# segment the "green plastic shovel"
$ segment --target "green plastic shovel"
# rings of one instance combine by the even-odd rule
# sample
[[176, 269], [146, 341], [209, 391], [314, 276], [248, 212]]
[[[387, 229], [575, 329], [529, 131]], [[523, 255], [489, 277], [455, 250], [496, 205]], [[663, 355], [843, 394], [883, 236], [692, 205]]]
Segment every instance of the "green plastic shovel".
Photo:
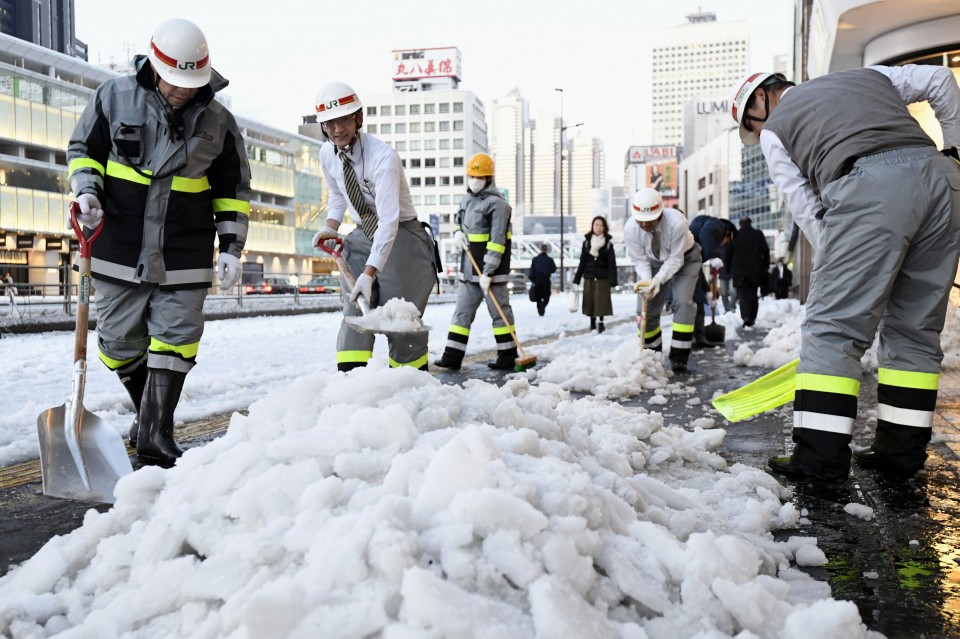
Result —
[[742, 387], [713, 399], [712, 404], [725, 418], [732, 422], [740, 421], [761, 413], [778, 407], [794, 399], [796, 380], [796, 369], [800, 359], [796, 359]]

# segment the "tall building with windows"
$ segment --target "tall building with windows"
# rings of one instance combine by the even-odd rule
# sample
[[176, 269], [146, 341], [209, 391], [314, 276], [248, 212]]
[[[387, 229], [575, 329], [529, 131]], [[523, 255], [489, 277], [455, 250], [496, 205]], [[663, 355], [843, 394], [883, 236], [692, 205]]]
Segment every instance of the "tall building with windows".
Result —
[[585, 233], [589, 231], [592, 218], [592, 202], [595, 190], [601, 187], [605, 171], [603, 145], [599, 138], [591, 137], [583, 131], [578, 130], [578, 135], [568, 142], [567, 159], [564, 164], [569, 166], [568, 180], [565, 184], [565, 200], [567, 192], [566, 184], [569, 184], [569, 204], [564, 206], [565, 215], [570, 214], [576, 221], [577, 232]]
[[[559, 179], [560, 129], [559, 118], [551, 114], [541, 114], [530, 122], [530, 130], [525, 157], [524, 176], [527, 187], [523, 207], [526, 215], [549, 215], [560, 216], [560, 184]], [[565, 193], [569, 193], [569, 188], [565, 188]]]
[[490, 152], [495, 162], [495, 177], [498, 187], [504, 191], [508, 201], [517, 215], [522, 215], [526, 192], [526, 186], [524, 170], [527, 150], [529, 146], [529, 105], [522, 97], [518, 89], [514, 89], [508, 95], [493, 100], [490, 116]]
[[[24, 290], [51, 295], [61, 291], [69, 274], [63, 267], [69, 264], [76, 241], [66, 222], [66, 209], [71, 197], [67, 176], [66, 149], [75, 124], [97, 86], [118, 74], [5, 34], [0, 34], [0, 270], [10, 271], [15, 281], [29, 284]], [[241, 264], [249, 274], [307, 274], [322, 267], [310, 242], [322, 216], [323, 188], [318, 141], [237, 117], [250, 162], [253, 191], [248, 239]]]
[[728, 95], [732, 87], [747, 71], [749, 39], [747, 21], [718, 22], [713, 12], [701, 12], [687, 16], [688, 22], [678, 26], [655, 30], [652, 34], [651, 82], [652, 112], [651, 145], [682, 145], [684, 132], [683, 109], [693, 97], [707, 95]]
[[360, 95], [364, 108], [364, 130], [390, 144], [399, 154], [410, 184], [411, 198], [421, 220], [430, 222], [435, 232], [444, 237], [452, 236], [461, 197], [465, 192], [465, 162], [475, 153], [488, 151], [484, 104], [470, 91], [448, 88], [425, 91], [398, 91], [382, 94]]
[[87, 60], [87, 46], [75, 38], [74, 0], [0, 0], [0, 32], [64, 54]]

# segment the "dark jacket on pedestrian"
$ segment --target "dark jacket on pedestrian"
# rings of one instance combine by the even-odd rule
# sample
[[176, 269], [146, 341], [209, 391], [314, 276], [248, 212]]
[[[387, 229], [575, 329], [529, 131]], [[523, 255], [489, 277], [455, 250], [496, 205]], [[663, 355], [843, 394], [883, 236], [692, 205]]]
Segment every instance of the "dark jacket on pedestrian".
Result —
[[591, 253], [591, 247], [592, 238], [596, 237], [593, 232], [585, 233], [585, 239], [582, 246], [579, 264], [573, 279], [574, 284], [580, 284], [581, 279], [594, 280], [602, 279], [608, 280], [610, 287], [615, 287], [617, 283], [617, 272], [616, 259], [611, 235], [607, 234], [603, 235], [605, 242], [598, 250], [596, 256]]
[[[770, 272], [770, 288], [774, 293], [776, 299], [786, 299], [789, 295], [789, 290], [792, 284], [792, 271], [784, 264], [778, 264], [773, 266]], [[782, 268], [782, 275], [779, 269]]]
[[732, 263], [732, 273], [734, 286], [738, 288], [751, 286], [762, 287], [765, 294], [768, 284], [769, 262], [769, 246], [762, 231], [753, 228], [751, 224], [742, 224], [734, 241], [734, 253]]
[[550, 280], [551, 276], [556, 270], [556, 266], [555, 262], [550, 256], [545, 253], [541, 253], [532, 259], [528, 277], [535, 282], [539, 280]]

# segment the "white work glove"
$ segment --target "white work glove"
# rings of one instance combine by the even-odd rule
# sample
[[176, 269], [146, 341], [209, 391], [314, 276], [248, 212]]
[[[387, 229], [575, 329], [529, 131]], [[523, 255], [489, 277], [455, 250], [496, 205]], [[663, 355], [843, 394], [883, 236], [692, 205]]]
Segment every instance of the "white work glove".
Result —
[[339, 233], [327, 226], [324, 226], [321, 230], [316, 233], [313, 238], [313, 245], [319, 250], [322, 243], [331, 251], [335, 251], [337, 245], [335, 241], [340, 237]]
[[652, 279], [639, 281], [635, 287], [636, 292], [645, 296], [648, 300], [656, 296], [659, 291], [661, 286], [660, 278], [654, 277]]
[[479, 284], [482, 291], [485, 295], [488, 292], [492, 282], [492, 276], [484, 274], [482, 274], [479, 279]]
[[724, 264], [721, 258], [717, 257], [708, 259], [707, 262], [713, 269], [719, 270], [723, 268]]
[[372, 289], [373, 279], [371, 276], [364, 272], [357, 278], [350, 296], [350, 301], [355, 302], [361, 294], [369, 303], [372, 295]]
[[240, 279], [242, 271], [239, 258], [228, 253], [221, 252], [218, 257], [218, 264], [217, 269], [220, 282], [219, 287], [221, 291], [227, 291], [233, 288]]
[[80, 208], [80, 212], [77, 216], [78, 222], [90, 229], [96, 229], [102, 221], [104, 213], [98, 198], [93, 194], [85, 193], [77, 196], [76, 201]]
[[458, 229], [459, 230], [454, 231], [453, 238], [464, 250], [469, 251], [470, 249], [470, 241], [465, 233]]

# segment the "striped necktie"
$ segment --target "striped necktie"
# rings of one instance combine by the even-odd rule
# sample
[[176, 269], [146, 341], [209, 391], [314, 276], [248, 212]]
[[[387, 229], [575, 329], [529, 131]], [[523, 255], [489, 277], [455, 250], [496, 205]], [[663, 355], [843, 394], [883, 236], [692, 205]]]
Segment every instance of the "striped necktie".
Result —
[[350, 160], [346, 152], [341, 151], [339, 154], [342, 162], [345, 186], [350, 201], [360, 218], [360, 226], [362, 231], [367, 238], [372, 240], [377, 228], [378, 223], [376, 214], [370, 208], [364, 200], [362, 196], [357, 177]]
[[660, 243], [659, 228], [651, 234], [651, 250], [656, 260], [660, 261], [660, 253], [661, 247]]

